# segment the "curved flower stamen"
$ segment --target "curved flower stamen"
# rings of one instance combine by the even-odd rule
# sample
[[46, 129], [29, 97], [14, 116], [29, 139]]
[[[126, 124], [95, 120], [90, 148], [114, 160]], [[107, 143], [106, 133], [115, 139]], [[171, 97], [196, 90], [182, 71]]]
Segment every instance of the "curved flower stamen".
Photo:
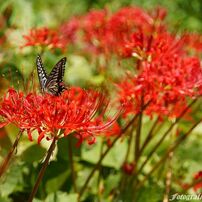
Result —
[[7, 94], [4, 98], [1, 103], [0, 111], [0, 115], [2, 119], [2, 126], [10, 123], [14, 123], [18, 127], [27, 131], [28, 137], [32, 142], [32, 132], [36, 130], [38, 133], [38, 143], [40, 143], [43, 138], [50, 139], [52, 138], [52, 134], [55, 134], [55, 131], [61, 130], [64, 131], [64, 137], [72, 133], [77, 133], [77, 137], [80, 136], [84, 139], [88, 140], [90, 145], [95, 139], [93, 134], [103, 131], [112, 126], [120, 114], [120, 112], [116, 114], [113, 118], [105, 119], [105, 114], [108, 104], [108, 102], [104, 95], [95, 91], [90, 90], [86, 91], [80, 88], [68, 88], [62, 95], [58, 97], [46, 94], [47, 95], [39, 95], [31, 93], [27, 95], [18, 92], [13, 89], [10, 89]]

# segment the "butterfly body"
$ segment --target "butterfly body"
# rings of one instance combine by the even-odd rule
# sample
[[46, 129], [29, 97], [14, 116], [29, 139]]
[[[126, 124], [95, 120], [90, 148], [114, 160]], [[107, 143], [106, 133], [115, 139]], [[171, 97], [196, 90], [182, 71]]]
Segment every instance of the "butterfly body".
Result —
[[43, 93], [47, 93], [53, 95], [58, 96], [66, 89], [64, 85], [62, 80], [65, 72], [66, 57], [62, 58], [53, 68], [49, 75], [48, 76], [43, 66], [43, 64], [40, 56], [38, 54], [36, 61], [37, 70], [39, 79], [40, 85], [42, 92]]

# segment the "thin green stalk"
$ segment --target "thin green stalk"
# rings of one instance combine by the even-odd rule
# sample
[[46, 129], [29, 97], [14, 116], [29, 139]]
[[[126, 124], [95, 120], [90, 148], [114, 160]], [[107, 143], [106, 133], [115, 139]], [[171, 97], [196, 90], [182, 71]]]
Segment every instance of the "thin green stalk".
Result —
[[143, 109], [144, 101], [143, 101], [144, 99], [142, 95], [141, 102], [141, 106], [140, 113], [139, 117], [138, 122], [136, 133], [135, 144], [135, 149], [134, 160], [137, 166], [137, 162], [138, 160], [140, 155], [139, 154], [140, 147], [141, 137], [142, 120], [143, 113]]
[[[98, 201], [100, 201], [101, 194], [100, 190], [100, 186], [101, 176], [102, 168], [101, 163], [98, 168], [98, 178], [97, 183], [98, 197]], [[104, 143], [103, 139], [102, 139], [100, 151], [100, 159], [102, 155], [104, 150]]]
[[[141, 139], [140, 141], [141, 135], [142, 122], [143, 114], [143, 106], [144, 98], [142, 95], [141, 100], [141, 106], [140, 113], [138, 121], [137, 129], [136, 131], [135, 142], [134, 146], [135, 146], [134, 152], [135, 150], [134, 156], [135, 168], [133, 172], [133, 176], [135, 176], [137, 171], [138, 161], [140, 157], [141, 153], [140, 154], [140, 149]], [[135, 198], [135, 196], [136, 192], [133, 192], [133, 198]], [[137, 181], [137, 179], [135, 179], [134, 183], [138, 182]]]
[[182, 112], [179, 117], [180, 118], [177, 118], [175, 122], [172, 124], [170, 126], [164, 134], [153, 148], [149, 154], [148, 153], [147, 158], [143, 163], [138, 171], [138, 173], [140, 173], [153, 154], [159, 147], [164, 140], [166, 138], [173, 128], [180, 120], [185, 114], [188, 110], [196, 101], [196, 99], [192, 101]]
[[[139, 156], [141, 156], [144, 150], [147, 145], [151, 140], [152, 139], [154, 130], [158, 122], [158, 116], [156, 120], [157, 121], [155, 121], [150, 130], [144, 142], [142, 147], [141, 147], [139, 152]], [[133, 197], [135, 201], [136, 195], [135, 197], [136, 193], [136, 186], [138, 182], [138, 179], [136, 178], [137, 174], [136, 173], [136, 169], [132, 178], [133, 184]], [[159, 126], [158, 130], [160, 128]], [[137, 165], [136, 168], [137, 170]]]
[[136, 132], [135, 145], [135, 149], [134, 160], [136, 163], [136, 165], [139, 158], [140, 143], [141, 134], [142, 120], [142, 112], [141, 112], [139, 117], [138, 124]]
[[85, 182], [82, 188], [81, 189], [80, 193], [79, 194], [79, 199], [80, 199], [84, 192], [87, 187], [87, 186], [95, 172], [99, 167], [100, 166], [102, 161], [114, 145], [118, 140], [120, 137], [121, 136], [117, 136], [114, 140], [110, 146], [111, 147], [108, 147], [102, 155], [98, 162], [96, 164], [88, 177]]
[[[100, 166], [102, 162], [105, 157], [113, 147], [115, 144], [122, 136], [128, 129], [131, 125], [137, 118], [139, 115], [140, 114], [136, 114], [130, 122], [129, 120], [129, 122], [123, 130], [122, 128], [121, 134], [114, 139], [110, 147], [107, 148], [98, 161], [94, 167], [89, 175], [80, 191], [78, 198], [78, 201], [80, 201], [80, 199], [87, 187], [87, 186], [91, 179], [94, 174], [99, 167], [99, 164]], [[143, 106], [143, 110], [150, 104], [150, 100], [148, 103]]]
[[165, 192], [163, 202], [168, 202], [169, 200], [169, 196], [171, 188], [172, 174], [172, 165], [171, 161], [172, 163], [173, 152], [170, 152], [168, 156], [168, 170], [166, 174], [165, 188]]
[[[87, 187], [87, 186], [95, 172], [99, 167], [101, 164], [106, 155], [108, 154], [111, 149], [120, 138], [121, 137], [123, 136], [121, 135], [120, 135], [116, 137], [111, 144], [110, 147], [109, 146], [101, 156], [99, 160], [96, 164], [88, 177], [85, 182], [79, 194], [79, 199], [80, 199], [84, 192]], [[127, 125], [122, 131], [121, 134], [124, 134], [125, 132], [130, 126], [138, 116], [136, 115]]]
[[11, 158], [13, 155], [13, 154], [17, 147], [20, 139], [22, 135], [23, 131], [24, 130], [20, 130], [19, 133], [18, 133], [13, 145], [6, 157], [3, 162], [0, 168], [0, 179], [1, 177], [5, 171], [8, 166], [9, 163]]
[[[129, 155], [131, 150], [133, 138], [133, 135], [134, 125], [132, 125], [131, 130], [129, 136], [128, 145], [126, 153], [124, 162], [122, 163], [128, 162]], [[128, 177], [123, 171], [119, 185], [119, 189], [121, 193], [123, 189], [125, 186], [127, 176]]]
[[72, 141], [72, 137], [71, 134], [68, 138], [68, 148], [69, 160], [71, 171], [71, 176], [73, 184], [74, 192], [77, 192], [78, 188], [77, 190], [76, 179], [76, 174], [74, 166], [73, 156]]
[[145, 140], [144, 141], [144, 142], [141, 148], [140, 149], [139, 154], [140, 152], [140, 156], [142, 154], [145, 148], [151, 140], [153, 136], [154, 131], [156, 127], [158, 124], [159, 119], [157, 116], [157, 118], [153, 124]]
[[124, 162], [127, 162], [128, 160], [132, 145], [133, 137], [133, 135], [134, 125], [132, 125], [130, 134], [129, 135], [128, 145], [126, 153]]
[[49, 162], [51, 156], [55, 148], [56, 143], [57, 139], [57, 137], [56, 135], [53, 139], [53, 140], [48, 150], [47, 155], [40, 171], [37, 178], [36, 182], [32, 191], [29, 197], [28, 202], [32, 202], [34, 197], [37, 192], [39, 185], [42, 179], [44, 174]]
[[[165, 191], [164, 195], [163, 202], [167, 202], [169, 201], [169, 197], [171, 188], [172, 178], [172, 161], [174, 153], [173, 151], [170, 151], [168, 155], [167, 162], [166, 161], [167, 165], [167, 170], [165, 180]], [[176, 135], [177, 127], [177, 125], [173, 130], [171, 136], [170, 143], [172, 143]], [[160, 175], [159, 178], [160, 180]]]
[[146, 180], [150, 177], [153, 172], [158, 169], [159, 166], [162, 165], [163, 162], [168, 158], [169, 154], [175, 150], [189, 135], [198, 124], [201, 123], [202, 120], [201, 119], [193, 125], [183, 136], [179, 137], [178, 141], [177, 139], [176, 141], [168, 150], [165, 154], [155, 165], [151, 170], [138, 185], [137, 188], [138, 186], [138, 188], [142, 186]]

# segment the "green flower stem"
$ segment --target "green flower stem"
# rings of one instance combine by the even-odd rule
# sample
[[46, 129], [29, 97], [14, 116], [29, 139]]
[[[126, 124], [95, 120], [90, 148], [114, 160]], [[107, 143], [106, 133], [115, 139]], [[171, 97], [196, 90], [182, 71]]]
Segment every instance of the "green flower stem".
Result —
[[[123, 164], [126, 162], [128, 162], [129, 155], [131, 150], [133, 138], [134, 134], [133, 136], [133, 132], [135, 125], [134, 123], [131, 128], [131, 130], [129, 134], [128, 145], [125, 157]], [[122, 175], [120, 180], [119, 187], [120, 192], [122, 192], [123, 188], [124, 189], [128, 176], [123, 172], [122, 171]]]
[[101, 156], [99, 160], [96, 164], [86, 180], [82, 188], [81, 187], [81, 192], [80, 190], [78, 201], [80, 201], [80, 199], [87, 187], [87, 186], [95, 172], [100, 166], [102, 162], [105, 157], [113, 147], [117, 141], [118, 141], [121, 136], [122, 138], [122, 134], [126, 133], [125, 132], [135, 120], [138, 116], [139, 115], [135, 115], [133, 119], [128, 123], [126, 127], [122, 130], [121, 135], [117, 136], [113, 141], [110, 146], [110, 148], [109, 146]]
[[[139, 154], [141, 155], [143, 152], [145, 148], [151, 140], [153, 136], [154, 131], [158, 124], [158, 116], [157, 118], [153, 124], [146, 138], [143, 143], [142, 147], [140, 149]], [[160, 129], [163, 124], [162, 124], [157, 128]]]
[[[98, 188], [98, 193], [99, 195], [99, 190], [101, 178], [101, 173], [102, 169], [101, 164], [98, 169], [98, 173], [99, 172], [97, 184]], [[102, 138], [101, 142], [100, 155], [100, 159], [102, 155], [103, 153], [104, 147], [105, 143], [104, 145], [104, 141]]]
[[167, 159], [171, 152], [172, 152], [187, 138], [196, 126], [198, 126], [199, 123], [201, 123], [202, 119], [201, 119], [193, 125], [185, 134], [179, 137], [180, 138], [176, 140], [174, 144], [170, 147], [163, 157], [159, 160], [151, 170], [137, 186], [138, 188], [142, 186], [145, 182], [158, 167]]
[[126, 154], [124, 162], [127, 162], [129, 157], [130, 152], [132, 147], [133, 136], [133, 132], [135, 124], [133, 126], [132, 124], [131, 130], [129, 134], [128, 145]]
[[[83, 195], [85, 190], [86, 190], [87, 186], [91, 179], [94, 174], [101, 164], [103, 160], [105, 157], [113, 147], [115, 144], [123, 135], [134, 122], [137, 118], [139, 115], [140, 114], [136, 114], [132, 119], [125, 127], [125, 128], [122, 129], [121, 134], [114, 139], [110, 147], [109, 146], [101, 156], [99, 160], [94, 167], [89, 175], [80, 191], [78, 198], [78, 200], [79, 202], [82, 195]], [[143, 106], [143, 110], [144, 109], [150, 104], [150, 100], [148, 103]]]
[[12, 147], [4, 160], [1, 166], [0, 167], [0, 177], [2, 176], [8, 166], [9, 163], [11, 158], [13, 155], [13, 153], [16, 149], [18, 145], [18, 144], [23, 132], [23, 130], [20, 130], [19, 133], [18, 133], [14, 143]]
[[139, 117], [138, 122], [136, 133], [135, 142], [135, 148], [134, 159], [136, 166], [137, 164], [137, 162], [140, 156], [139, 153], [140, 155], [139, 150], [140, 150], [141, 134], [142, 122], [143, 112], [143, 105], [144, 105], [143, 101], [144, 99], [142, 95], [141, 102], [141, 106], [140, 113]]
[[168, 169], [166, 174], [165, 185], [165, 192], [163, 201], [165, 202], [169, 201], [169, 195], [171, 190], [172, 176], [173, 175], [172, 170], [172, 165], [171, 161], [172, 163], [173, 153], [175, 152], [171, 151], [168, 155], [168, 160], [167, 165], [168, 163]]
[[143, 163], [137, 173], [137, 174], [141, 172], [146, 164], [149, 160], [153, 154], [159, 147], [164, 140], [170, 133], [173, 128], [180, 120], [185, 114], [188, 110], [197, 100], [198, 99], [196, 99], [192, 101], [182, 112], [179, 117], [180, 118], [177, 118], [175, 122], [172, 124], [170, 126], [164, 134], [157, 143], [151, 151], [147, 156], [146, 160]]
[[56, 143], [57, 139], [57, 137], [56, 135], [53, 139], [53, 140], [48, 150], [47, 155], [40, 171], [37, 178], [36, 182], [32, 191], [29, 197], [28, 202], [32, 202], [32, 201], [34, 197], [37, 192], [39, 185], [42, 179], [44, 174], [49, 162], [51, 156], [55, 148]]
[[77, 192], [78, 188], [77, 190], [76, 179], [76, 174], [74, 166], [73, 156], [72, 141], [72, 137], [73, 136], [69, 135], [68, 140], [68, 148], [69, 160], [71, 171], [71, 177], [72, 179], [74, 192]]

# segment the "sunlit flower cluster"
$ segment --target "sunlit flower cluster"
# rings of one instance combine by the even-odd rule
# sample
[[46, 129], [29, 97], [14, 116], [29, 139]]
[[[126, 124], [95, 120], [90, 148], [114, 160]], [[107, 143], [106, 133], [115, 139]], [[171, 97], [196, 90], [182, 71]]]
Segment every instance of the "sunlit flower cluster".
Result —
[[72, 18], [72, 19], [60, 25], [58, 33], [60, 33], [61, 41], [65, 46], [71, 43], [72, 44], [76, 42], [77, 38], [77, 32], [79, 28], [79, 19], [75, 18]]
[[140, 8], [136, 7], [127, 7], [123, 8], [112, 14], [106, 9], [100, 10], [93, 10], [86, 14], [86, 15], [74, 17], [60, 25], [59, 27], [54, 30], [42, 27], [42, 28], [31, 29], [29, 34], [24, 35], [25, 42], [22, 47], [29, 46], [46, 46], [50, 48], [63, 48], [72, 43], [81, 43], [84, 49], [88, 51], [97, 55], [102, 54], [108, 56], [114, 54], [121, 56], [126, 43], [127, 43], [133, 33], [138, 30], [142, 30], [144, 32], [150, 32], [158, 28], [158, 30], [165, 30], [165, 26], [160, 22], [166, 17], [166, 11], [161, 8], [156, 9], [153, 13], [149, 13]]
[[184, 39], [186, 43], [187, 47], [187, 51], [191, 52], [190, 51], [190, 48], [196, 51], [196, 53], [200, 53], [202, 50], [202, 35], [197, 33], [189, 34], [188, 33], [184, 35]]
[[38, 131], [38, 143], [45, 137], [50, 140], [60, 129], [63, 137], [73, 133], [78, 138], [80, 143], [86, 138], [90, 144], [95, 142], [94, 134], [102, 132], [111, 126], [117, 118], [118, 114], [110, 119], [109, 116], [106, 122], [105, 117], [105, 113], [108, 102], [103, 94], [91, 90], [87, 91], [83, 90], [80, 88], [70, 88], [64, 92], [61, 96], [53, 96], [48, 94], [44, 95], [39, 95], [31, 93], [25, 96], [22, 92], [18, 92], [13, 89], [10, 89], [2, 101], [0, 109], [0, 115], [2, 119], [1, 126], [2, 127], [10, 123], [12, 123], [22, 130], [27, 131], [29, 139], [32, 140], [32, 135], [34, 131]]
[[34, 28], [30, 30], [28, 34], [24, 35], [23, 36], [24, 40], [25, 38], [25, 42], [22, 46], [22, 48], [24, 47], [33, 46], [46, 47], [49, 49], [65, 49], [66, 45], [67, 44], [63, 42], [65, 42], [56, 30], [50, 29], [46, 27], [41, 27], [43, 28]]
[[159, 19], [163, 19], [165, 16], [165, 9], [158, 9], [151, 15], [145, 11], [137, 7], [127, 7], [123, 8], [112, 14], [111, 14], [106, 10], [92, 11], [85, 15], [80, 18], [80, 28], [83, 33], [83, 37], [87, 50], [88, 50], [97, 54], [105, 54], [106, 57], [114, 53], [121, 56], [123, 49], [130, 38], [132, 33], [137, 30], [141, 30], [145, 32], [151, 32], [157, 25], [159, 30], [163, 30], [166, 28], [159, 23]]
[[134, 61], [134, 73], [132, 72], [117, 84], [119, 94], [121, 102], [128, 103], [125, 114], [130, 113], [137, 113], [140, 109], [141, 105], [150, 102], [150, 105], [145, 112], [151, 116], [153, 112], [163, 115], [177, 117], [180, 112], [186, 107], [186, 97], [194, 98], [200, 95], [202, 91], [202, 71], [199, 59], [195, 56], [189, 54], [188, 47], [190, 47], [196, 51], [201, 51], [201, 36], [194, 34], [190, 35], [188, 34], [180, 36], [176, 35], [169, 32], [164, 22], [166, 15], [166, 11], [162, 8], [158, 8], [152, 12], [147, 12], [140, 8], [136, 7], [125, 7], [114, 13], [110, 13], [107, 9], [99, 10], [93, 10], [82, 16], [75, 17], [61, 25], [57, 34], [46, 28], [31, 30], [30, 35], [24, 36], [27, 41], [26, 46], [39, 44], [57, 48], [64, 48], [68, 44], [81, 43], [83, 47], [95, 55], [103, 54], [106, 57], [113, 55], [123, 58], [132, 58]]
[[[163, 8], [158, 7], [152, 10], [146, 10], [134, 6], [121, 8], [116, 11], [110, 11], [110, 3], [106, 8], [98, 10], [94, 9], [83, 15], [74, 16], [67, 21], [60, 15], [62, 22], [54, 21], [59, 23], [57, 27], [34, 27], [23, 35], [24, 42], [20, 47], [31, 52], [32, 58], [36, 52], [51, 61], [62, 53], [67, 57], [67, 67], [70, 72], [67, 78], [65, 73], [65, 58], [61, 59], [48, 74], [43, 66], [39, 55], [37, 59], [37, 68], [24, 70], [25, 63], [20, 59], [18, 63], [24, 67], [17, 69], [11, 60], [5, 67], [11, 66], [11, 73], [19, 73], [18, 79], [23, 82], [17, 86], [25, 92], [10, 88], [0, 101], [0, 128], [12, 123], [20, 130], [12, 147], [0, 169], [0, 178], [5, 171], [22, 135], [26, 134], [30, 141], [37, 140], [39, 144], [43, 141], [52, 141], [32, 192], [29, 201], [33, 199], [38, 189], [39, 185], [56, 145], [59, 147], [55, 163], [60, 162], [61, 148], [65, 145], [56, 144], [59, 138], [67, 137], [68, 164], [70, 173], [64, 181], [70, 182], [73, 186], [68, 186], [68, 191], [78, 194], [78, 201], [92, 199], [115, 201], [120, 199], [132, 201], [140, 198], [139, 191], [154, 185], [164, 196], [163, 201], [167, 201], [171, 190], [175, 190], [177, 184], [187, 191], [191, 188], [198, 192], [202, 187], [202, 170], [194, 175], [191, 184], [178, 182], [177, 176], [184, 176], [184, 164], [182, 174], [175, 176], [175, 171], [182, 167], [172, 167], [172, 162], [181, 156], [181, 146], [192, 133], [196, 134], [200, 129], [201, 119], [200, 109], [201, 105], [200, 100], [202, 93], [202, 67], [201, 63], [202, 35], [197, 33], [180, 33], [169, 27], [169, 18], [166, 22], [167, 11]], [[75, 82], [82, 76], [84, 80], [80, 84], [84, 84], [87, 89], [91, 86], [103, 86], [103, 93], [93, 90], [85, 90], [79, 87], [70, 87], [71, 84], [63, 85], [63, 80]], [[76, 138], [78, 147], [84, 140], [89, 144], [97, 143], [94, 148], [94, 154], [90, 154], [85, 144], [79, 151], [79, 155], [75, 154], [70, 135]], [[91, 194], [92, 185], [90, 181], [96, 172], [98, 175], [97, 186]], [[37, 93], [35, 79], [37, 69], [42, 94]], [[157, 183], [156, 174], [160, 168], [163, 172], [162, 179], [164, 183]], [[104, 186], [111, 175], [117, 182], [108, 187]], [[77, 177], [85, 178], [83, 186], [77, 186]], [[86, 161], [94, 168], [86, 173]], [[12, 60], [18, 57], [14, 54], [7, 54]], [[33, 64], [30, 58], [25, 64]], [[112, 99], [110, 103], [106, 95], [110, 95]], [[15, 53], [27, 54], [26, 50]], [[45, 93], [54, 91], [56, 95]], [[4, 39], [0, 37], [0, 45]], [[109, 154], [109, 159], [103, 159]], [[161, 191], [166, 187], [166, 193]], [[57, 189], [63, 188], [62, 184]], [[2, 24], [0, 18], [0, 30]], [[68, 80], [72, 76], [76, 78]], [[116, 173], [110, 173], [116, 169]], [[178, 148], [180, 153], [175, 152]], [[109, 172], [106, 176], [105, 170]], [[8, 39], [13, 39], [9, 35]], [[193, 137], [192, 142], [196, 141]]]
[[[150, 105], [146, 111], [150, 115], [154, 112], [163, 115], [174, 116], [175, 118], [186, 105], [186, 97], [194, 98], [201, 94], [202, 84], [202, 73], [200, 61], [197, 57], [189, 55], [188, 46], [197, 51], [201, 51], [201, 36], [196, 34], [188, 34], [181, 36], [175, 35], [169, 32], [164, 22], [166, 15], [166, 11], [162, 8], [158, 8], [152, 12], [147, 12], [140, 8], [136, 7], [125, 7], [114, 13], [110, 13], [107, 9], [99, 10], [93, 10], [83, 16], [75, 17], [61, 25], [59, 29], [58, 35], [45, 28], [31, 31], [29, 36], [25, 36], [28, 42], [27, 45], [33, 45], [38, 43], [42, 45], [49, 45], [53, 47], [60, 47], [65, 46], [70, 43], [82, 43], [84, 48], [96, 55], [103, 54], [107, 57], [113, 54], [123, 58], [133, 58], [134, 62], [134, 69], [135, 73], [131, 73], [117, 85], [121, 102], [127, 102], [126, 113], [137, 113], [140, 109], [141, 105], [150, 102]], [[78, 31], [80, 34], [78, 37]]]
[[186, 106], [186, 97], [195, 98], [201, 94], [202, 70], [199, 58], [193, 56], [189, 56], [185, 50], [186, 43], [183, 37], [182, 38], [172, 35], [166, 31], [163, 32], [154, 30], [154, 33], [145, 33], [141, 31], [135, 32], [131, 37], [131, 41], [125, 44], [124, 53], [125, 57], [134, 57], [136, 60], [136, 65], [134, 65], [137, 73], [133, 74], [131, 73], [122, 81], [118, 84], [120, 95], [120, 99], [125, 102], [128, 99], [128, 107], [126, 112], [137, 112], [140, 108], [143, 100], [143, 104], [150, 102], [150, 105], [146, 111], [150, 116], [154, 112], [160, 115], [164, 115], [177, 117]]

